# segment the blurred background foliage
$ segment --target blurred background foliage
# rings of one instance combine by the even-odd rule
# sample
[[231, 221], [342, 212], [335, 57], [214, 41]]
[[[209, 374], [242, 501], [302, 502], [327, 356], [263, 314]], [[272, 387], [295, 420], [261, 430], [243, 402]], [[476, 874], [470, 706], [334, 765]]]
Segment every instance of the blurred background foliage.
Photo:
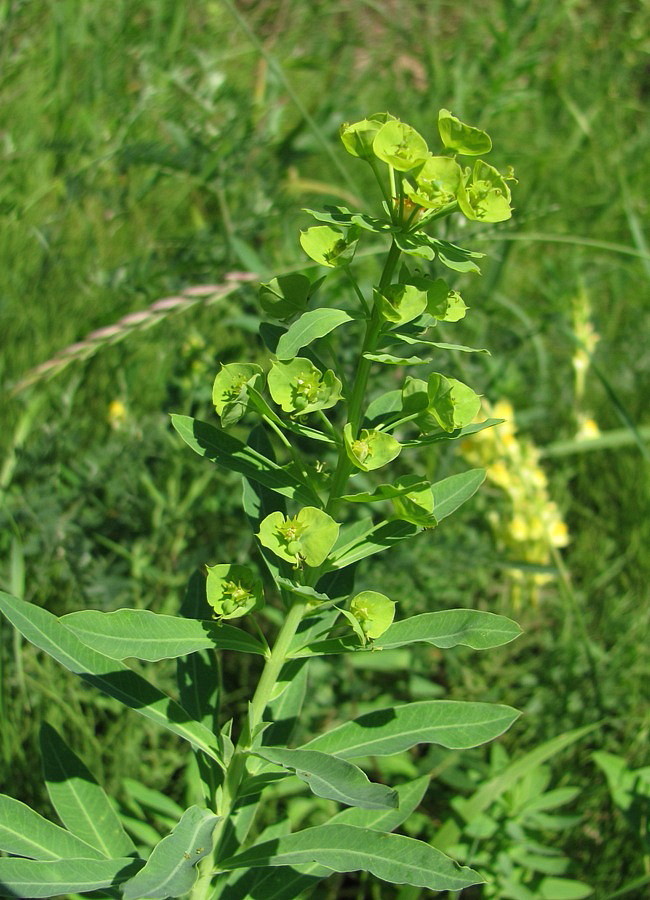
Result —
[[[493, 476], [478, 496], [431, 538], [429, 551], [403, 546], [358, 575], [416, 611], [466, 605], [515, 615], [527, 632], [513, 647], [486, 654], [425, 652], [322, 671], [304, 721], [319, 723], [394, 695], [496, 700], [518, 706], [525, 714], [503, 741], [512, 760], [576, 726], [599, 725], [543, 768], [542, 785], [571, 788], [565, 828], [550, 841], [570, 859], [568, 873], [592, 885], [603, 899], [629, 884], [628, 896], [642, 896], [650, 873], [647, 795], [633, 795], [640, 814], [630, 817], [593, 752], [612, 754], [628, 772], [648, 764], [650, 522], [647, 395], [650, 389], [650, 253], [646, 238], [650, 174], [650, 6], [646, 0], [487, 0], [481, 4], [412, 0], [4, 0], [0, 5], [0, 218], [0, 383], [0, 585], [59, 614], [91, 606], [107, 609], [128, 605], [175, 612], [190, 574], [200, 564], [247, 558], [251, 539], [242, 524], [237, 478], [208, 468], [179, 444], [167, 425], [170, 410], [210, 418], [210, 385], [219, 363], [259, 357], [255, 284], [244, 284], [221, 300], [158, 316], [153, 326], [114, 344], [97, 337], [88, 359], [25, 381], [26, 373], [92, 332], [194, 284], [221, 284], [232, 270], [268, 276], [306, 266], [297, 241], [306, 206], [363, 204], [370, 176], [338, 143], [337, 126], [383, 109], [400, 116], [434, 142], [440, 106], [491, 133], [495, 165], [516, 167], [513, 222], [469, 229], [456, 220], [447, 234], [487, 253], [482, 277], [458, 281], [472, 310], [462, 329], [462, 342], [491, 348], [492, 358], [451, 359], [447, 368], [484, 392], [490, 403], [508, 400], [518, 429], [489, 457]], [[118, 794], [127, 775], [179, 799], [190, 789], [179, 745], [90, 692], [0, 624], [1, 789], [47, 811], [38, 771], [37, 731], [44, 718], [62, 731], [104, 784]], [[418, 761], [419, 771], [436, 773], [427, 822], [415, 820], [414, 832], [430, 837], [449, 814], [453, 792], [469, 793], [503, 762], [476, 752]], [[225, 659], [224, 678], [233, 708], [244, 701], [255, 672]], [[457, 451], [422, 457], [417, 464], [433, 478], [468, 465]], [[334, 275], [325, 288], [333, 305], [349, 288]], [[160, 685], [171, 684], [171, 669], [155, 668]], [[361, 273], [372, 273], [372, 257], [357, 261]], [[516, 489], [538, 480], [542, 495]]]

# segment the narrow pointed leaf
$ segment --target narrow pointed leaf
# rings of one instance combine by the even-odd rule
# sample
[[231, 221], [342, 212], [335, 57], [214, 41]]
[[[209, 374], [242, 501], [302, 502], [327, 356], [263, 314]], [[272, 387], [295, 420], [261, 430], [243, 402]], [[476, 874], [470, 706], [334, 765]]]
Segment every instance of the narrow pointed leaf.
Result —
[[353, 315], [343, 310], [326, 308], [321, 308], [306, 312], [289, 327], [288, 331], [283, 334], [278, 343], [276, 354], [279, 360], [289, 360], [294, 358], [300, 349], [325, 336], [341, 325], [354, 319]]
[[274, 490], [280, 494], [307, 505], [314, 502], [314, 496], [312, 491], [286, 470], [245, 444], [218, 428], [186, 416], [172, 415], [172, 424], [183, 440], [197, 453], [215, 462], [224, 468], [236, 471], [248, 478]]
[[57, 897], [64, 894], [77, 893], [85, 893], [110, 887], [123, 882], [136, 873], [142, 865], [142, 860], [127, 858], [98, 860], [83, 858], [52, 861], [39, 861], [15, 858], [1, 858], [0, 863], [0, 894], [5, 897], [26, 898], [34, 898]]
[[190, 891], [198, 875], [196, 864], [212, 850], [212, 833], [219, 818], [208, 810], [194, 806], [186, 810], [178, 823], [171, 833], [157, 844], [144, 867], [123, 888], [124, 900], [163, 900], [180, 897]]
[[226, 649], [265, 655], [265, 649], [259, 641], [241, 629], [225, 624], [158, 614], [148, 610], [122, 609], [108, 613], [96, 610], [83, 610], [65, 615], [58, 620], [73, 632], [86, 645], [112, 659], [119, 660], [131, 658], [153, 661], [178, 657], [204, 649]]
[[465, 749], [477, 746], [497, 737], [509, 728], [520, 714], [511, 707], [487, 703], [437, 700], [416, 702], [375, 711], [343, 724], [332, 730], [309, 741], [302, 749], [316, 749], [345, 758], [391, 755], [408, 749], [419, 743], [435, 743], [450, 749]]
[[393, 649], [414, 643], [423, 642], [445, 649], [460, 645], [482, 650], [500, 646], [513, 640], [522, 633], [516, 622], [506, 617], [482, 611], [459, 609], [426, 613], [393, 623], [387, 631], [370, 645], [364, 646], [353, 636], [316, 642], [292, 652], [294, 658], [350, 652], [372, 652], [378, 649]]
[[443, 854], [424, 843], [401, 835], [389, 834], [350, 825], [335, 824], [313, 827], [294, 834], [285, 835], [257, 845], [230, 859], [219, 862], [223, 869], [294, 865], [316, 863], [337, 872], [366, 871], [385, 881], [400, 884], [404, 883], [439, 891], [450, 890], [461, 890], [473, 884], [482, 883], [480, 876], [469, 868], [459, 866]]
[[336, 569], [343, 568], [366, 557], [382, 552], [392, 546], [419, 533], [421, 529], [416, 526], [404, 521], [389, 521], [373, 529], [372, 533], [355, 542], [351, 545], [343, 547], [335, 551], [329, 564], [329, 568]]
[[212, 758], [221, 764], [215, 737], [208, 729], [191, 719], [186, 711], [175, 701], [124, 665], [93, 650], [81, 642], [71, 630], [62, 625], [56, 616], [41, 608], [0, 591], [0, 609], [29, 642], [48, 653], [62, 665], [105, 693], [203, 750]]
[[477, 610], [465, 609], [456, 610], [445, 610], [422, 614], [394, 623], [382, 636], [375, 640], [374, 647], [378, 649], [391, 649], [417, 642], [426, 642], [442, 649], [463, 645], [478, 650], [488, 649], [508, 643], [516, 638], [522, 633], [517, 623], [507, 617]]
[[398, 366], [413, 365], [420, 365], [429, 364], [432, 360], [416, 356], [408, 357], [399, 357], [386, 353], [372, 353], [368, 352], [363, 354], [364, 358], [370, 361], [388, 365]]
[[439, 521], [450, 515], [474, 495], [485, 479], [486, 473], [484, 469], [476, 468], [444, 479], [432, 485], [432, 491], [434, 499], [434, 510], [436, 518]]
[[399, 497], [412, 493], [424, 490], [431, 487], [430, 483], [427, 480], [419, 479], [415, 475], [408, 483], [405, 478], [401, 483], [397, 482], [394, 484], [381, 484], [374, 488], [372, 492], [365, 491], [354, 494], [343, 495], [341, 499], [349, 502], [358, 503], [370, 503], [393, 499]]
[[[235, 879], [231, 876], [228, 883], [228, 900], [249, 900], [253, 897], [268, 900], [293, 900], [319, 881], [331, 874], [329, 870], [313, 863], [296, 867], [280, 867], [267, 870], [252, 869]], [[399, 808], [387, 810], [368, 810], [355, 807], [346, 808], [335, 814], [329, 821], [329, 825], [346, 824], [383, 832], [391, 832], [401, 825], [419, 805], [427, 789], [430, 779], [428, 775], [400, 785], [396, 789], [399, 799]]]
[[451, 432], [436, 433], [411, 440], [402, 441], [402, 447], [417, 447], [430, 445], [441, 441], [452, 440], [456, 440], [479, 432], [485, 429], [501, 423], [503, 419], [488, 419], [484, 422], [471, 424], [455, 430]]
[[256, 751], [257, 755], [268, 761], [289, 769], [308, 785], [315, 795], [351, 806], [367, 809], [383, 809], [396, 807], [398, 802], [397, 794], [387, 786], [370, 782], [364, 772], [356, 766], [326, 753], [310, 750], [293, 750], [276, 747], [265, 747]]
[[104, 791], [84, 764], [67, 745], [52, 726], [44, 723], [41, 729], [40, 742], [45, 781], [50, 799], [59, 817], [68, 830], [97, 850], [93, 855], [115, 858], [128, 856], [135, 851], [135, 846], [123, 828], [119, 818]]
[[421, 344], [439, 349], [454, 350], [462, 352], [491, 354], [489, 350], [485, 348], [475, 348], [464, 345], [442, 342], [435, 342], [419, 336], [413, 336], [405, 333], [397, 332], [392, 332], [387, 336], [392, 339], [397, 339], [401, 342], [411, 345]]
[[363, 213], [350, 212], [348, 208], [324, 205], [324, 211], [305, 208], [302, 210], [309, 214], [318, 221], [345, 227], [352, 225], [356, 225], [365, 230], [377, 233], [391, 232], [399, 229], [388, 220], [376, 218]]
[[64, 858], [83, 858], [102, 859], [102, 853], [59, 826], [49, 821], [23, 803], [7, 796], [0, 794], [0, 851], [37, 860], [52, 860]]
[[482, 258], [486, 255], [476, 251], [471, 251], [448, 242], [432, 238], [427, 236], [431, 245], [436, 251], [441, 262], [448, 267], [456, 271], [480, 273], [479, 266], [472, 260]]

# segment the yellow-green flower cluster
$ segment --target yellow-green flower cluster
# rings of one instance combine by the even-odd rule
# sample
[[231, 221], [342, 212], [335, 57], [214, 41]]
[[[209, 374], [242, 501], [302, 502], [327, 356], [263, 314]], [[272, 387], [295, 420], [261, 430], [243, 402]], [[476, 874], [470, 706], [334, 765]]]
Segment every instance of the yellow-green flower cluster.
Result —
[[[540, 454], [533, 442], [517, 437], [513, 408], [509, 401], [501, 400], [492, 407], [484, 400], [482, 410], [485, 416], [506, 419], [502, 424], [479, 432], [461, 444], [462, 452], [469, 462], [486, 468], [488, 480], [506, 493], [509, 500], [509, 513], [493, 511], [489, 518], [499, 544], [508, 557], [530, 567], [543, 567], [551, 565], [553, 549], [568, 545], [569, 535], [556, 503], [550, 499], [547, 478], [540, 464]], [[507, 570], [512, 582], [512, 599], [517, 604], [524, 600], [536, 602], [539, 588], [552, 577], [544, 573], [528, 573], [520, 567]]]

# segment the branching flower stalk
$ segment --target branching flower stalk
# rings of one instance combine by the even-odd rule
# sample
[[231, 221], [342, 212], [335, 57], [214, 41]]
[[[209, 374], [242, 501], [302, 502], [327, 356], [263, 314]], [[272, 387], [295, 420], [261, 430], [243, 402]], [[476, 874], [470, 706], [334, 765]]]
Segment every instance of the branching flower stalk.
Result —
[[[198, 454], [243, 477], [243, 507], [255, 537], [260, 566], [216, 560], [192, 578], [179, 616], [162, 616], [148, 610], [78, 611], [63, 620], [1, 592], [0, 608], [27, 638], [106, 692], [192, 744], [206, 803], [187, 808], [172, 831], [147, 853], [133, 843], [98, 784], [92, 788], [94, 809], [106, 815], [111, 841], [84, 832], [75, 837], [88, 844], [58, 866], [34, 868], [23, 843], [0, 846], [21, 859], [0, 859], [0, 882], [13, 890], [30, 882], [37, 897], [115, 887], [126, 900], [189, 896], [196, 900], [270, 895], [288, 900], [305, 895], [330, 873], [365, 871], [379, 879], [433, 891], [458, 891], [482, 881], [481, 873], [455, 863], [435, 845], [396, 832], [421, 802], [429, 778], [408, 781], [395, 789], [373, 781], [350, 760], [403, 753], [418, 744], [434, 743], [460, 751], [500, 736], [518, 718], [516, 710], [497, 704], [443, 700], [397, 703], [310, 737], [299, 727], [310, 660], [427, 644], [443, 648], [464, 644], [480, 651], [512, 641], [521, 631], [510, 619], [477, 610], [433, 610], [409, 617], [405, 601], [395, 622], [396, 600], [372, 589], [355, 590], [356, 564], [405, 540], [422, 540], [478, 489], [486, 474], [478, 467], [433, 484], [419, 474], [390, 475], [390, 464], [408, 450], [457, 439], [493, 425], [494, 419], [473, 425], [481, 397], [468, 385], [437, 370], [445, 351], [482, 352], [434, 338], [439, 322], [451, 326], [464, 318], [466, 303], [439, 273], [477, 273], [481, 254], [433, 236], [427, 229], [440, 219], [459, 212], [472, 221], [494, 223], [510, 218], [510, 171], [504, 175], [480, 158], [466, 168], [457, 160], [485, 155], [492, 149], [489, 135], [441, 109], [437, 124], [445, 155], [434, 155], [416, 130], [385, 112], [341, 128], [342, 144], [351, 155], [371, 165], [380, 186], [383, 212], [379, 217], [337, 206], [310, 212], [319, 223], [300, 234], [301, 247], [315, 264], [344, 271], [353, 282], [349, 309], [321, 303], [321, 283], [299, 272], [278, 276], [260, 287], [261, 335], [271, 355], [268, 368], [246, 361], [224, 365], [214, 379], [212, 398], [220, 427], [175, 414], [171, 420], [180, 437]], [[233, 724], [215, 696], [220, 674], [214, 658], [225, 651], [260, 655], [265, 663], [243, 719]], [[291, 833], [288, 820], [266, 824], [259, 812], [284, 778], [295, 778], [312, 794], [317, 823], [333, 800], [341, 807], [329, 820]], [[364, 295], [352, 269], [356, 248], [366, 234], [388, 240], [386, 258], [371, 296]], [[178, 703], [120, 661], [177, 658]], [[400, 387], [368, 400], [368, 385], [393, 367], [427, 375], [408, 374]], [[281, 624], [269, 646], [259, 615], [264, 603], [281, 601]], [[359, 335], [353, 359], [344, 365], [332, 348], [338, 328]], [[73, 779], [80, 763], [67, 747], [69, 777]], [[240, 627], [246, 616], [255, 623], [251, 630]]]

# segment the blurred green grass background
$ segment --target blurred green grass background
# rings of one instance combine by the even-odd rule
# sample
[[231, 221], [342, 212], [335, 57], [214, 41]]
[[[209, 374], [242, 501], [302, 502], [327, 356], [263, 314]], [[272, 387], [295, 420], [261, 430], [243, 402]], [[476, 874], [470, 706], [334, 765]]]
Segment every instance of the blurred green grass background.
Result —
[[[215, 543], [242, 559], [248, 551], [233, 479], [208, 473], [169, 435], [166, 413], [205, 413], [217, 364], [249, 355], [256, 311], [255, 286], [244, 286], [214, 305], [197, 305], [28, 387], [18, 389], [27, 372], [91, 332], [194, 284], [220, 283], [231, 270], [267, 275], [304, 266], [297, 231], [309, 222], [301, 207], [356, 202], [369, 184], [366, 173], [338, 145], [338, 125], [386, 109], [413, 125], [433, 142], [441, 105], [493, 137], [495, 164], [517, 170], [514, 220], [502, 226], [449, 233], [488, 254], [483, 277], [463, 285], [471, 309], [466, 340], [491, 348], [491, 360], [472, 360], [468, 380], [493, 400], [510, 397], [523, 432], [547, 451], [546, 469], [572, 538], [563, 554], [570, 588], [546, 587], [541, 605], [516, 612], [528, 632], [520, 646], [468, 668], [462, 656], [453, 672], [459, 695], [510, 702], [527, 712], [510, 749], [529, 747], [575, 725], [603, 721], [599, 734], [570, 761], [583, 790], [582, 823], [568, 839], [578, 874], [607, 893], [650, 869], [648, 844], [616, 813], [588, 752], [596, 746], [621, 754], [633, 765], [647, 764], [649, 656], [650, 501], [647, 486], [647, 399], [650, 388], [650, 253], [646, 238], [650, 174], [650, 7], [646, 1], [496, 0], [465, 4], [435, 0], [239, 0], [50, 0], [5, 0], [0, 6], [0, 146], [3, 158], [0, 194], [0, 378], [3, 400], [0, 410], [0, 583], [58, 613], [90, 605], [108, 608], [132, 604], [172, 612], [192, 567], [211, 560]], [[41, 786], [34, 781], [37, 724], [42, 716], [61, 726], [110, 785], [145, 768], [158, 788], [172, 783], [179, 766], [176, 745], [90, 702], [90, 694], [24, 646], [2, 624], [2, 789], [42, 804]], [[508, 612], [503, 567], [487, 523], [490, 493], [440, 533], [435, 562], [404, 554], [402, 571], [381, 573], [398, 590], [429, 591], [442, 605], [467, 604]], [[572, 300], [586, 295], [599, 339], [583, 400], [605, 437], [590, 450], [575, 442]], [[116, 760], [109, 749], [118, 739], [125, 752]], [[123, 403], [124, 421], [117, 423], [114, 402]]]

